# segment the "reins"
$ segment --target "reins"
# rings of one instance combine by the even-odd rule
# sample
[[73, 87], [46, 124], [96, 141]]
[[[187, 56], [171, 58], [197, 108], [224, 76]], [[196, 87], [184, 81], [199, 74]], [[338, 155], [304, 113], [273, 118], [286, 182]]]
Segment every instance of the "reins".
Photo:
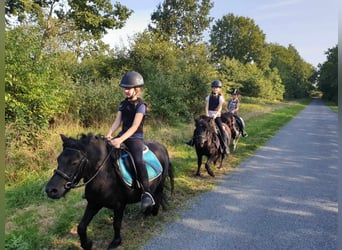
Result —
[[68, 181], [65, 185], [65, 188], [68, 189], [75, 188], [79, 188], [85, 186], [95, 179], [98, 174], [105, 164], [105, 163], [109, 158], [113, 149], [112, 147], [105, 158], [97, 169], [94, 175], [87, 181], [81, 184], [78, 184], [81, 178], [78, 179], [79, 175], [88, 163], [88, 160], [86, 156], [82, 151], [72, 148], [67, 147], [65, 150], [72, 150], [80, 153], [84, 156], [83, 157], [79, 165], [79, 171], [71, 177], [66, 174], [62, 171], [58, 169], [57, 168], [54, 172], [60, 176]]

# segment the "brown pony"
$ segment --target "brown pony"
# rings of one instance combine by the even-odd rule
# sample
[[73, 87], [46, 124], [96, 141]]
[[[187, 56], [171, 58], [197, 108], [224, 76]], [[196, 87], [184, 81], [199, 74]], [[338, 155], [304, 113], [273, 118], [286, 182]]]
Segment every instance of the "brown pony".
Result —
[[241, 130], [240, 132], [239, 126], [233, 113], [229, 112], [226, 112], [221, 114], [221, 119], [223, 123], [227, 124], [230, 129], [231, 133], [233, 147], [233, 151], [235, 151], [237, 147], [237, 142], [238, 144], [239, 139], [242, 135]]

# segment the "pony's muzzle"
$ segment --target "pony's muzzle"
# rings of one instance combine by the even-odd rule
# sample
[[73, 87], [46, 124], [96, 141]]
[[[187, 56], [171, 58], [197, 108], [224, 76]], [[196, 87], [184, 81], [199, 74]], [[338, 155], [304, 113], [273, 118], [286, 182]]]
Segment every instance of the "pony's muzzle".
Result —
[[45, 189], [45, 193], [46, 191], [48, 197], [54, 199], [59, 199], [60, 197], [58, 190], [55, 188], [51, 188], [48, 187]]

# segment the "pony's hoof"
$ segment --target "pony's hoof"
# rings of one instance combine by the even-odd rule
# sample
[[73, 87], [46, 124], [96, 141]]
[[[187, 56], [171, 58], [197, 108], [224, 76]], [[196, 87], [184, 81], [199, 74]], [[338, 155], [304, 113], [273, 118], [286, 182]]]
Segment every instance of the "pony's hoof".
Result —
[[151, 213], [154, 217], [155, 216], [158, 215], [159, 211], [159, 205], [154, 205], [156, 206], [153, 206]]
[[93, 243], [92, 240], [87, 240], [86, 244], [81, 244], [81, 247], [85, 250], [91, 250], [92, 248]]
[[207, 171], [210, 176], [215, 177], [215, 175], [213, 171], [208, 169]]
[[116, 239], [113, 240], [108, 247], [107, 250], [113, 250], [117, 248], [121, 243], [121, 236], [120, 238]]

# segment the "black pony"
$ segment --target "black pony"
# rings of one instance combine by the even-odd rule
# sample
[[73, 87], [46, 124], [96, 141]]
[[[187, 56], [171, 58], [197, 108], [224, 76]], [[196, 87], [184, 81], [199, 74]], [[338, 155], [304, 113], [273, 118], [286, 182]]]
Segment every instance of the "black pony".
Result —
[[[85, 196], [88, 202], [82, 219], [77, 227], [81, 245], [83, 249], [92, 249], [92, 241], [87, 238], [87, 227], [93, 218], [102, 207], [113, 209], [114, 213], [113, 224], [114, 238], [107, 249], [113, 249], [121, 244], [121, 238], [120, 231], [125, 207], [128, 204], [139, 202], [141, 198], [141, 191], [136, 188], [128, 186], [121, 177], [122, 173], [119, 169], [119, 159], [123, 149], [116, 149], [109, 145], [106, 139], [99, 135], [95, 136], [91, 133], [87, 135], [82, 135], [80, 139], [71, 138], [61, 135], [63, 143], [63, 150], [57, 159], [58, 166], [53, 175], [46, 186], [46, 192], [49, 198], [58, 199], [64, 196], [70, 189], [82, 186], [85, 186]], [[151, 192], [155, 200], [155, 205], [148, 211], [145, 214], [157, 215], [160, 205], [165, 209], [166, 201], [166, 196], [164, 193], [165, 181], [168, 175], [171, 182], [171, 195], [173, 191], [174, 181], [173, 171], [167, 150], [164, 146], [157, 142], [153, 141], [145, 141], [145, 145], [151, 150], [158, 159], [162, 167], [162, 171], [160, 175], [152, 181], [150, 181]], [[83, 179], [84, 184], [78, 184], [81, 179]]]
[[[222, 168], [222, 163], [225, 156], [224, 150], [222, 149], [218, 133], [219, 133], [219, 129], [216, 126], [214, 119], [203, 115], [195, 119], [195, 127], [193, 141], [194, 139], [194, 145], [196, 150], [198, 167], [195, 175], [200, 176], [200, 170], [202, 163], [202, 157], [205, 156], [208, 158], [205, 164], [205, 168], [210, 176], [214, 177], [215, 175], [213, 171], [210, 167], [211, 163], [215, 163], [220, 159], [219, 169]], [[226, 131], [228, 140], [230, 141], [231, 135], [230, 130], [225, 123], [223, 125], [224, 130]]]

